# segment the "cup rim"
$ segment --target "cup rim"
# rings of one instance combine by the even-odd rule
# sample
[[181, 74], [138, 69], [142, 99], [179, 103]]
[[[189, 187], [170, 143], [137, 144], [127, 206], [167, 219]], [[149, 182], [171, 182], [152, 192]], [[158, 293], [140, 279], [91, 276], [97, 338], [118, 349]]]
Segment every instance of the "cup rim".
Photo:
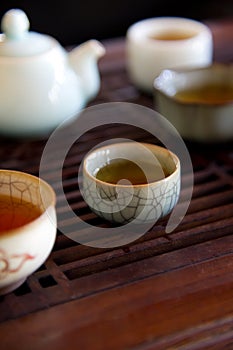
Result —
[[[211, 31], [207, 24], [201, 21], [186, 17], [172, 16], [162, 16], [158, 17], [153, 17], [140, 20], [130, 25], [127, 31], [126, 36], [128, 40], [146, 44], [152, 47], [159, 45], [164, 46], [169, 44], [169, 46], [176, 45], [182, 45], [182, 44], [190, 41], [195, 40], [201, 36], [206, 34], [212, 36]], [[147, 34], [154, 28], [154, 26], [159, 24], [160, 22], [163, 26], [166, 23], [170, 23], [174, 26], [180, 26], [181, 29], [183, 25], [193, 25], [192, 29], [197, 31], [194, 35], [187, 36], [187, 38], [180, 39], [176, 40], [166, 40], [156, 39], [156, 38], [152, 40]], [[142, 27], [144, 30], [144, 34], [142, 34]], [[168, 27], [163, 29], [169, 29]]]
[[180, 171], [180, 160], [177, 155], [173, 152], [164, 147], [155, 144], [143, 142], [136, 142], [148, 148], [154, 148], [159, 149], [171, 155], [175, 165], [175, 169], [172, 173], [160, 180], [154, 181], [147, 183], [143, 184], [129, 185], [118, 184], [120, 183], [115, 184], [108, 182], [103, 181], [98, 179], [87, 170], [87, 166], [86, 165], [88, 158], [96, 152], [101, 150], [102, 149], [106, 149], [110, 147], [111, 148], [117, 145], [121, 146], [125, 146], [126, 145], [131, 144], [131, 142], [118, 142], [120, 143], [116, 143], [103, 146], [97, 148], [91, 151], [84, 157], [83, 164], [83, 174], [85, 173], [90, 179], [97, 183], [107, 186], [117, 188], [115, 187], [122, 188], [142, 188], [149, 187], [156, 184], [169, 181], [171, 177], [173, 177], [176, 173]]
[[25, 224], [15, 228], [6, 230], [2, 232], [0, 232], [0, 241], [2, 237], [3, 238], [14, 235], [18, 235], [24, 233], [24, 229], [25, 227], [29, 227], [37, 224], [42, 218], [46, 213], [49, 208], [57, 206], [56, 205], [56, 195], [54, 190], [52, 186], [47, 182], [38, 176], [32, 175], [32, 174], [20, 171], [7, 169], [0, 169], [0, 176], [3, 172], [3, 174], [11, 174], [16, 175], [21, 178], [26, 178], [31, 179], [33, 183], [37, 183], [38, 185], [42, 184], [50, 194], [51, 198], [48, 205], [47, 206], [43, 206], [43, 211], [36, 218], [29, 222]]
[[[205, 72], [213, 77], [216, 71], [227, 72], [230, 68], [233, 74], [233, 64], [231, 63], [215, 62], [208, 65], [200, 67], [183, 67], [171, 68], [162, 70], [160, 74], [154, 79], [153, 86], [154, 93], [155, 95], [159, 93], [164, 96], [168, 99], [181, 106], [185, 106], [194, 107], [201, 106], [205, 108], [219, 108], [233, 105], [233, 100], [222, 102], [213, 103], [197, 102], [187, 102], [177, 98], [175, 96], [168, 93], [166, 88], [162, 86], [161, 81], [163, 81], [165, 75], [170, 76], [170, 80], [172, 80], [171, 74], [185, 75], [186, 74], [193, 74], [201, 72]], [[225, 84], [230, 85], [231, 84]], [[179, 89], [176, 90], [179, 91]]]

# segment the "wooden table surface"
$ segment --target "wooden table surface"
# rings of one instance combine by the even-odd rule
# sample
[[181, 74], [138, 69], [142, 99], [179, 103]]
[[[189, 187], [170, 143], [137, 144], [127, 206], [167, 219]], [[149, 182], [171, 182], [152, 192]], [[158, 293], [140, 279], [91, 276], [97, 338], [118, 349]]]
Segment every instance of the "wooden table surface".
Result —
[[[17, 290], [0, 298], [0, 349], [58, 350], [63, 349], [111, 350], [192, 349], [233, 349], [233, 154], [232, 142], [225, 144], [204, 146], [187, 143], [194, 166], [194, 192], [188, 212], [178, 228], [167, 237], [163, 236], [167, 220], [162, 220], [139, 240], [129, 245], [112, 249], [97, 249], [77, 244], [58, 232], [55, 247], [45, 264], [37, 271]], [[99, 63], [102, 80], [101, 91], [92, 105], [103, 102], [122, 101], [139, 103], [148, 107], [153, 107], [153, 102], [150, 96], [142, 95], [129, 81], [125, 65], [125, 46], [124, 37], [103, 42], [108, 51]], [[64, 182], [71, 205], [89, 222], [96, 226], [103, 223], [88, 209], [74, 183], [77, 164], [88, 149], [96, 143], [109, 137], [121, 137], [133, 135], [136, 140], [149, 140], [148, 136], [140, 130], [132, 130], [126, 127], [112, 125], [108, 128], [96, 130], [86, 135], [77, 147], [72, 150], [64, 170]], [[3, 138], [0, 141], [0, 167], [16, 169], [38, 174], [39, 162], [46, 140], [15, 140]], [[214, 35], [214, 60], [224, 62], [233, 62], [233, 20], [207, 21]], [[58, 214], [66, 209], [58, 199]], [[65, 221], [58, 216], [59, 224], [66, 225]], [[51, 177], [55, 177], [51, 164]]]

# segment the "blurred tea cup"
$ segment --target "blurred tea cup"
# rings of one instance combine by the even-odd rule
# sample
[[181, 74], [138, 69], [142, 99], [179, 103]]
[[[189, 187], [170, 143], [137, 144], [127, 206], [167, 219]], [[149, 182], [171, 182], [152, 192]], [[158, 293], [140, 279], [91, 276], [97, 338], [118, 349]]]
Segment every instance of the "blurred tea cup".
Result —
[[160, 75], [154, 80], [154, 104], [156, 109], [171, 122], [183, 138], [191, 141], [208, 143], [228, 141], [233, 140], [233, 64], [213, 63], [207, 67], [188, 69], [171, 69], [162, 71]]
[[139, 21], [128, 28], [126, 35], [126, 50], [127, 68], [130, 79], [139, 89], [149, 93], [153, 92], [153, 81], [159, 75], [161, 71], [168, 68], [187, 67], [198, 67], [205, 66], [211, 63], [213, 58], [213, 41], [212, 34], [208, 26], [201, 22], [192, 19], [179, 17], [156, 17]]
[[30, 275], [40, 267], [45, 261], [49, 255], [53, 247], [56, 236], [56, 227], [55, 194], [51, 186], [47, 183], [39, 178], [23, 172], [8, 170], [0, 170], [0, 295], [8, 293], [19, 287], [26, 279]]
[[119, 224], [125, 224], [130, 222], [141, 223], [155, 222], [160, 218], [165, 216], [172, 211], [178, 200], [180, 192], [180, 162], [177, 156], [166, 148], [153, 144], [134, 142], [123, 142], [104, 146], [91, 151], [85, 158], [83, 164], [83, 195], [84, 199], [93, 212], [105, 219], [111, 222]]

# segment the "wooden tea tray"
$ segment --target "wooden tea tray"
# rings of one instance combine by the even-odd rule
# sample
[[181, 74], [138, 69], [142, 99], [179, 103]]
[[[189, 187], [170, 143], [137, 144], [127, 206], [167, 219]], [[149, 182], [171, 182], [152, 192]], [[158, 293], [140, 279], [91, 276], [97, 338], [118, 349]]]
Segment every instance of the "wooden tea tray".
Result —
[[[200, 145], [187, 142], [193, 164], [195, 185], [192, 200], [187, 213], [178, 228], [167, 237], [163, 235], [167, 219], [161, 220], [140, 239], [127, 246], [110, 249], [99, 249], [77, 244], [58, 231], [56, 243], [50, 256], [43, 266], [31, 276], [20, 288], [5, 296], [0, 297], [0, 350], [13, 349], [48, 350], [55, 349], [109, 350], [194, 349], [233, 349], [233, 147], [233, 143], [208, 146], [204, 148]], [[89, 149], [103, 140], [114, 137], [130, 137], [136, 140], [153, 142], [153, 138], [142, 130], [116, 124], [94, 129], [82, 137], [67, 156], [63, 171], [64, 185], [67, 199], [83, 220], [93, 225], [106, 225], [88, 209], [76, 185], [77, 166]], [[101, 91], [91, 105], [108, 102], [132, 102], [153, 108], [153, 102], [151, 97], [141, 93], [130, 83], [126, 70], [124, 38], [105, 40], [107, 52], [99, 63], [102, 81]], [[47, 140], [19, 140], [0, 138], [0, 167], [24, 171], [38, 175], [40, 158]], [[225, 21], [212, 21], [207, 23], [213, 32], [215, 48], [214, 59], [220, 62], [233, 62], [233, 19]], [[77, 230], [68, 222], [59, 216], [66, 211], [66, 206], [58, 197], [57, 205], [59, 226], [71, 225], [70, 230]], [[56, 156], [53, 163], [47, 165], [51, 181], [56, 179]], [[63, 144], [57, 146], [57, 153]]]

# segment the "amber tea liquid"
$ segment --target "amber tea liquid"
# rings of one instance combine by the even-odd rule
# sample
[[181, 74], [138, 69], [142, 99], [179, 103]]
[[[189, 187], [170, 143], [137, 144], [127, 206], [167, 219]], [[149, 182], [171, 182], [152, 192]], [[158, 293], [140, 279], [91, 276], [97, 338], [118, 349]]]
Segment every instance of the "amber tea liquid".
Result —
[[225, 85], [206, 85], [204, 86], [180, 91], [175, 94], [175, 98], [180, 101], [186, 103], [191, 103], [212, 104], [220, 104], [229, 102], [233, 102], [233, 86]]
[[169, 41], [184, 40], [188, 39], [194, 36], [195, 35], [190, 35], [190, 33], [181, 32], [169, 31], [171, 32], [168, 31], [164, 32], [156, 34], [150, 36], [151, 39], [158, 40]]
[[31, 203], [24, 201], [20, 199], [0, 194], [0, 234], [3, 232], [20, 227], [32, 221], [41, 215], [41, 210], [36, 206]]
[[112, 160], [106, 165], [99, 169], [96, 174], [96, 178], [102, 181], [107, 182], [112, 184], [116, 184], [123, 179], [127, 180], [133, 185], [140, 185], [158, 181], [169, 175], [164, 168], [163, 170], [159, 165], [156, 165], [140, 162], [140, 166], [133, 162], [132, 161], [120, 158]]

